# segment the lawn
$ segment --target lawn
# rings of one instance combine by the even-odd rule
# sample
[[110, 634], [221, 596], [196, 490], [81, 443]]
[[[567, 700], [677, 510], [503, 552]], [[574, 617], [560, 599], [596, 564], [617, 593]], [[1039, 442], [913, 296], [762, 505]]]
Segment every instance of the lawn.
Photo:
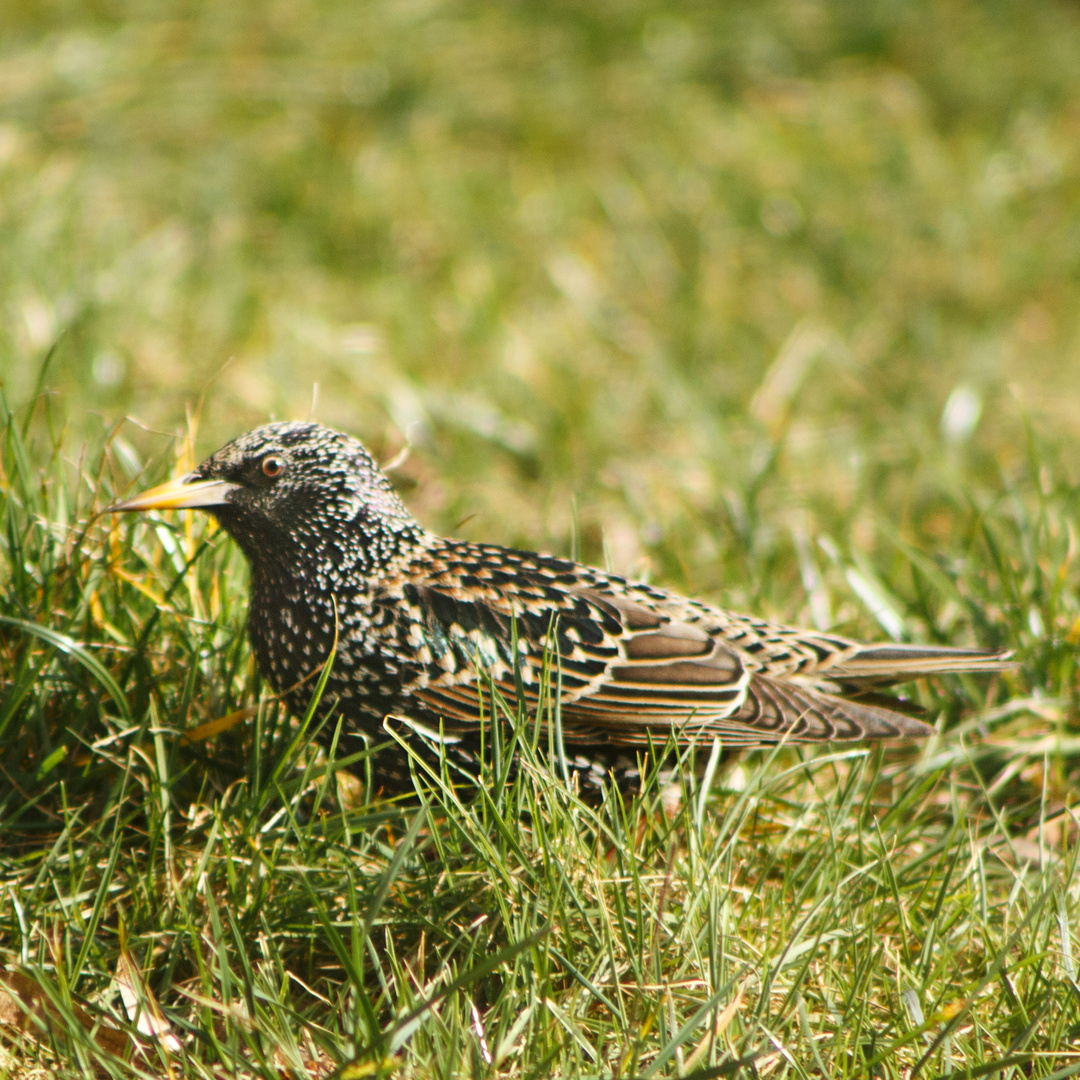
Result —
[[[1080, 640], [1080, 7], [1062, 0], [463, 3], [446, 0], [8, 3], [0, 9], [0, 977], [0, 1076], [229, 1077], [1057, 1077], [1080, 1075], [1079, 644]], [[513, 777], [494, 759], [484, 791], [457, 789], [419, 765], [412, 798], [381, 797], [377, 757], [353, 761], [320, 749], [314, 723], [284, 713], [258, 678], [245, 640], [246, 566], [224, 535], [192, 512], [135, 520], [96, 516], [116, 496], [166, 477], [268, 417], [315, 418], [364, 438], [425, 526], [451, 534], [574, 556], [742, 610], [862, 637], [1015, 648], [1019, 669], [990, 679], [948, 678], [906, 687], [938, 732], [923, 745], [756, 751], [717, 766], [699, 746], [675, 795], [651, 775], [639, 797], [585, 802], [548, 765], [536, 719], [505, 701], [499, 729], [522, 749]]]

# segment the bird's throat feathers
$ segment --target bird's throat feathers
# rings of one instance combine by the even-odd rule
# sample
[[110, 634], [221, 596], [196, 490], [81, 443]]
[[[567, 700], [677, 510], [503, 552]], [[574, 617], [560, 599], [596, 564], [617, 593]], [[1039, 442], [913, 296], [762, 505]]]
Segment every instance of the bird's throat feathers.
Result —
[[269, 577], [282, 584], [291, 583], [308, 593], [338, 594], [377, 585], [389, 567], [395, 566], [404, 552], [413, 551], [427, 534], [411, 515], [387, 513], [385, 506], [375, 506], [358, 494], [336, 500], [332, 506], [312, 506], [309, 513], [300, 514], [287, 523], [229, 507], [215, 508], [216, 516], [250, 561], [254, 577]]
[[325, 660], [340, 637], [343, 650], [335, 667], [350, 666], [357, 641], [366, 640], [372, 615], [372, 596], [410, 560], [428, 535], [414, 522], [366, 513], [361, 505], [353, 518], [332, 528], [297, 529], [288, 537], [231, 531], [248, 558], [252, 567], [249, 633], [261, 669], [277, 690], [284, 690], [309, 677]]

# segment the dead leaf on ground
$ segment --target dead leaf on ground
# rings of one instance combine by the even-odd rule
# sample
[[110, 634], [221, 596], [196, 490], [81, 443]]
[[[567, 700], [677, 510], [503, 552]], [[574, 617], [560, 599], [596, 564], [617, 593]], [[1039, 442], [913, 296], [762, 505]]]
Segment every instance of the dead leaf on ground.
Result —
[[[0, 974], [0, 1026], [37, 1037], [45, 1026], [51, 1027], [61, 1022], [61, 1014], [38, 981], [23, 972], [7, 971]], [[72, 1002], [71, 1008], [72, 1014], [81, 1026], [90, 1033], [99, 1048], [115, 1056], [126, 1059], [130, 1053], [133, 1043], [126, 1033], [95, 1019], [84, 1009]]]

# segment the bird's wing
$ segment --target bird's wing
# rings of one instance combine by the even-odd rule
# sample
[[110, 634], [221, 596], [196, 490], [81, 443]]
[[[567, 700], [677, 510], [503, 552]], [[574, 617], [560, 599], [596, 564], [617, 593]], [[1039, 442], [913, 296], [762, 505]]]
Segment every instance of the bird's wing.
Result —
[[649, 586], [612, 580], [607, 586], [621, 596], [642, 601], [676, 621], [686, 621], [721, 642], [738, 655], [750, 670], [781, 681], [792, 679], [802, 684], [829, 683], [851, 694], [913, 680], [924, 676], [958, 672], [990, 673], [1016, 668], [1011, 652], [891, 642], [864, 644], [833, 633], [796, 628], [669, 594]]
[[752, 745], [787, 740], [796, 742], [925, 736], [932, 731], [926, 724], [885, 708], [847, 701], [752, 669], [740, 652], [695, 624], [674, 620], [665, 614], [622, 597], [587, 591], [584, 596], [607, 611], [613, 610], [627, 630], [620, 643], [623, 660], [610, 668], [610, 678], [592, 693], [582, 695], [564, 705], [564, 715], [608, 730], [612, 741], [641, 745], [656, 737], [656, 729], [675, 729], [681, 740], [719, 734], [727, 743]]
[[851, 703], [753, 671], [739, 653], [701, 627], [629, 598], [588, 589], [517, 591], [510, 595], [495, 588], [461, 590], [413, 584], [405, 587], [403, 599], [414, 612], [414, 632], [426, 661], [424, 675], [410, 689], [410, 694], [456, 731], [475, 727], [481, 713], [477, 673], [483, 669], [506, 699], [515, 701], [520, 686], [530, 710], [538, 707], [546, 669], [548, 686], [560, 685], [563, 731], [570, 742], [606, 742], [632, 746], [664, 741], [673, 730], [681, 741], [715, 734], [732, 743], [757, 744], [787, 739], [805, 741], [927, 734], [927, 726], [882, 708]]

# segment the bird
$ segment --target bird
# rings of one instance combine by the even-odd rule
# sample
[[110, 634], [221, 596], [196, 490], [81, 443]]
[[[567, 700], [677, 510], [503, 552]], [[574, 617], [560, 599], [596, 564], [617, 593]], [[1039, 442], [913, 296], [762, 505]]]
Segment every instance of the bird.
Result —
[[[322, 727], [370, 745], [395, 730], [398, 743], [449, 757], [460, 771], [476, 776], [493, 691], [552, 718], [551, 693], [557, 693], [561, 763], [585, 784], [639, 777], [642, 757], [658, 747], [720, 742], [724, 748], [925, 737], [935, 730], [879, 690], [920, 677], [955, 672], [998, 672], [1014, 666], [1007, 651], [892, 642], [865, 644], [832, 632], [796, 628], [734, 611], [554, 555], [444, 537], [421, 526], [360, 440], [314, 422], [273, 422], [243, 434], [205, 459], [193, 472], [110, 506], [113, 513], [197, 508], [213, 515], [251, 563], [248, 635], [260, 673], [297, 714], [308, 708], [314, 680], [330, 660], [320, 710], [338, 718]], [[401, 760], [374, 770], [379, 783], [390, 791], [408, 779]]]

